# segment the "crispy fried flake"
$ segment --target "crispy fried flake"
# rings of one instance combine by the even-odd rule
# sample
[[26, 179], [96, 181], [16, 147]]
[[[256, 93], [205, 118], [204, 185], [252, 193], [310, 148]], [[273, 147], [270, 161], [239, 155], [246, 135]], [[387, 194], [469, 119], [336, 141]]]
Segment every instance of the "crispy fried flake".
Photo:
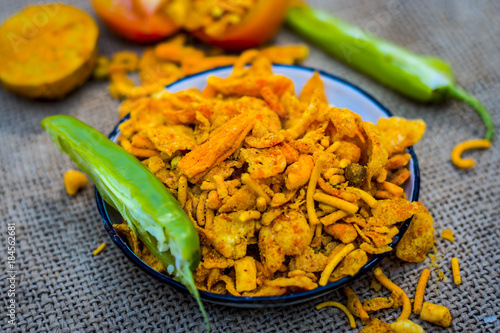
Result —
[[[250, 147], [255, 148], [268, 148], [273, 147], [286, 140], [288, 136], [286, 131], [282, 130], [275, 133], [266, 133], [260, 137], [253, 136], [249, 136], [245, 138], [245, 143], [249, 145]], [[267, 131], [267, 128], [260, 124], [260, 121], [258, 126]]]
[[392, 333], [390, 324], [384, 322], [376, 318], [374, 318], [369, 321], [367, 325], [360, 330], [360, 333]]
[[368, 312], [372, 312], [377, 311], [383, 309], [387, 309], [393, 307], [394, 303], [394, 300], [390, 298], [376, 297], [371, 299], [363, 301], [363, 308]]
[[239, 214], [235, 213], [228, 214], [222, 214], [216, 215], [210, 228], [204, 232], [206, 236], [210, 241], [213, 247], [221, 254], [225, 257], [231, 259], [238, 259], [243, 257], [246, 255], [248, 240], [255, 231], [255, 222], [250, 221], [242, 222], [237, 218]]
[[286, 45], [284, 46], [272, 46], [265, 48], [261, 50], [260, 55], [268, 59], [270, 62], [275, 63], [288, 64], [290, 65], [296, 62], [301, 62], [306, 58], [308, 54], [308, 50], [307, 46], [303, 45]]
[[431, 249], [434, 244], [434, 235], [435, 231], [433, 225], [433, 219], [430, 213], [425, 209], [417, 213], [416, 213], [412, 220], [408, 229], [396, 247], [396, 256], [401, 259], [410, 262], [421, 262], [425, 259], [427, 252]]
[[421, 120], [409, 120], [398, 117], [393, 117], [389, 118], [380, 118], [376, 126], [376, 127], [380, 133], [380, 138], [382, 145], [391, 156], [394, 153], [404, 152], [406, 148], [411, 146], [420, 141], [425, 131], [425, 122]]
[[293, 87], [293, 82], [289, 79], [280, 75], [267, 75], [263, 76], [253, 75], [248, 75], [248, 76], [236, 78], [230, 78], [224, 79], [216, 77], [209, 77], [207, 82], [218, 91], [226, 95], [247, 96], [260, 97], [262, 87], [269, 87], [273, 93], [279, 96], [285, 91]]
[[313, 235], [305, 217], [301, 212], [292, 210], [275, 218], [270, 226], [265, 226], [261, 228], [259, 235], [259, 249], [261, 253], [262, 262], [267, 270], [272, 273], [279, 269], [286, 255], [297, 255], [303, 252], [311, 242]]
[[262, 286], [258, 288], [255, 290], [249, 292], [245, 292], [241, 295], [246, 296], [256, 297], [265, 296], [279, 296], [283, 295], [289, 290], [285, 287], [262, 285]]
[[369, 189], [371, 185], [371, 179], [381, 171], [384, 167], [388, 159], [388, 154], [385, 148], [381, 146], [379, 134], [374, 125], [371, 123], [364, 122], [361, 126], [366, 136], [367, 140], [367, 151], [368, 159], [366, 175], [366, 187]]
[[368, 261], [368, 257], [365, 251], [361, 249], [356, 249], [348, 254], [340, 263], [333, 272], [331, 276], [334, 280], [340, 279], [346, 276], [352, 276], [358, 273], [361, 268], [366, 265]]
[[208, 140], [210, 131], [210, 123], [208, 119], [202, 114], [200, 112], [196, 112], [196, 118], [197, 122], [195, 126], [194, 132], [194, 136], [197, 144], [201, 144]]
[[309, 277], [303, 276], [295, 276], [297, 277], [287, 278], [282, 277], [272, 280], [266, 281], [266, 286], [277, 287], [294, 287], [305, 290], [311, 290], [317, 288], [318, 284], [312, 281]]
[[228, 212], [242, 210], [247, 210], [251, 208], [255, 205], [257, 199], [257, 195], [255, 193], [248, 185], [244, 185], [219, 208], [219, 212]]
[[286, 129], [292, 139], [296, 139], [303, 135], [306, 131], [309, 126], [317, 119], [320, 111], [320, 107], [321, 103], [319, 93], [317, 90], [316, 93], [312, 95], [311, 101], [304, 111], [301, 115], [299, 119], [293, 123], [293, 125]]
[[220, 277], [220, 280], [225, 282], [226, 284], [226, 289], [231, 295], [236, 296], [240, 296], [240, 294], [236, 289], [234, 280], [230, 277], [226, 275], [224, 275]]
[[289, 166], [288, 167], [285, 172], [285, 183], [288, 190], [296, 189], [308, 183], [310, 177], [314, 166], [314, 162], [311, 156], [307, 155], [300, 155], [297, 162], [294, 163]]
[[299, 160], [299, 152], [289, 144], [285, 142], [282, 142], [277, 146], [281, 151], [284, 156], [285, 156], [287, 165], [291, 164]]
[[255, 124], [255, 119], [248, 115], [243, 114], [235, 117], [226, 124], [218, 128], [206, 142], [195, 149], [182, 158], [178, 165], [182, 172], [189, 178], [190, 182], [195, 183], [214, 166], [223, 161], [237, 149], [247, 134], [252, 129]]
[[131, 145], [138, 148], [151, 149], [157, 149], [154, 145], [149, 139], [145, 133], [139, 133], [135, 135], [134, 135], [131, 140]]
[[448, 240], [453, 243], [454, 241], [454, 235], [452, 230], [450, 229], [443, 229], [443, 231], [441, 233], [441, 238]]
[[318, 72], [314, 72], [313, 76], [310, 78], [303, 88], [300, 94], [300, 100], [305, 103], [309, 103], [311, 101], [312, 97], [316, 90], [318, 91], [318, 95], [322, 103], [327, 103], [323, 81], [322, 81]]
[[351, 224], [339, 222], [332, 224], [323, 226], [325, 232], [339, 240], [343, 243], [347, 244], [353, 242], [358, 236], [357, 232]]
[[259, 149], [251, 148], [247, 149], [243, 148], [240, 151], [241, 156], [248, 164], [248, 171], [253, 178], [268, 178], [281, 173], [286, 167], [286, 159], [279, 149], [272, 147], [273, 148]]
[[286, 191], [286, 190], [282, 192], [276, 193], [273, 197], [270, 204], [271, 207], [277, 207], [282, 206], [288, 202], [294, 197], [297, 192], [297, 189], [296, 189], [292, 191]]
[[411, 203], [404, 199], [394, 199], [392, 200], [379, 200], [372, 209], [373, 218], [368, 219], [368, 223], [375, 226], [390, 226], [396, 223], [404, 221], [423, 209], [423, 204], [416, 202]]
[[311, 242], [313, 236], [306, 219], [305, 215], [299, 211], [292, 210], [279, 216], [273, 221], [272, 228], [275, 240], [286, 255], [297, 255], [303, 252]]
[[152, 173], [156, 173], [162, 169], [165, 168], [165, 164], [163, 160], [160, 156], [153, 156], [148, 159], [143, 161], [143, 165], [144, 163], [146, 166]]
[[301, 270], [307, 272], [319, 272], [323, 271], [327, 263], [327, 256], [321, 253], [316, 254], [312, 248], [308, 247], [302, 253], [298, 255], [293, 257], [290, 262], [289, 266], [291, 270]]
[[334, 137], [332, 138], [332, 142], [336, 141], [345, 137], [351, 138], [355, 136], [359, 131], [359, 126], [361, 123], [361, 117], [353, 112], [347, 109], [335, 108], [330, 108], [328, 111], [328, 115], [330, 119], [336, 130]]
[[202, 261], [201, 266], [207, 269], [211, 269], [216, 268], [225, 269], [234, 266], [235, 261], [227, 258], [223, 256], [213, 248], [206, 246], [202, 246]]
[[220, 281], [222, 274], [223, 276], [222, 271], [221, 269], [214, 268], [216, 269], [211, 269], [207, 277], [207, 289], [210, 290], [216, 283]]
[[126, 237], [127, 239], [128, 245], [134, 253], [138, 256], [140, 256], [140, 252], [139, 243], [138, 239], [132, 230], [128, 225], [126, 222], [119, 224], [114, 224], [113, 227], [118, 233]]
[[241, 292], [250, 291], [254, 290], [257, 286], [257, 282], [256, 279], [257, 275], [257, 271], [255, 262], [254, 258], [250, 257], [251, 256], [247, 256], [241, 259], [240, 259], [235, 262], [236, 284], [236, 290], [241, 293]]
[[260, 252], [261, 261], [263, 265], [265, 270], [270, 274], [272, 274], [278, 270], [281, 266], [285, 258], [285, 255], [283, 250], [274, 239], [273, 229], [269, 226], [263, 226], [260, 230], [258, 240], [259, 238], [258, 245]]
[[345, 141], [339, 141], [339, 145], [337, 149], [335, 151], [335, 155], [341, 160], [343, 159], [348, 160], [352, 163], [358, 163], [359, 160], [361, 155], [361, 149], [356, 145], [352, 143]]
[[386, 245], [382, 247], [379, 248], [369, 243], [365, 242], [358, 247], [368, 253], [373, 254], [379, 254], [392, 251], [392, 249], [390, 246]]
[[172, 125], [170, 126], [163, 126], [151, 128], [146, 131], [148, 137], [157, 149], [171, 156], [176, 152], [180, 150], [193, 150], [197, 145], [193, 134], [193, 130], [189, 127], [181, 125]]

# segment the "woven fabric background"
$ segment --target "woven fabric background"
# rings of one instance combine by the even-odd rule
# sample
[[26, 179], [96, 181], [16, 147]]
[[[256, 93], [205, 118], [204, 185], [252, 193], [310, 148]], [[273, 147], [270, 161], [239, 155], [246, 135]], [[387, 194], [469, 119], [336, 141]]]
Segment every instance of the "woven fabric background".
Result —
[[[26, 100], [0, 90], [0, 206], [1, 262], [0, 283], [1, 331], [46, 332], [202, 332], [204, 327], [201, 315], [192, 297], [178, 294], [175, 290], [152, 279], [128, 261], [107, 236], [96, 208], [92, 185], [76, 196], [71, 198], [64, 191], [62, 174], [74, 165], [56, 147], [38, 125], [44, 117], [56, 114], [72, 115], [108, 134], [118, 121], [117, 108], [120, 103], [109, 96], [106, 82], [90, 82], [59, 102], [40, 102]], [[432, 269], [425, 300], [448, 306], [453, 317], [451, 328], [442, 329], [413, 316], [409, 318], [422, 325], [427, 332], [495, 332], [500, 325], [500, 190], [500, 155], [497, 138], [491, 150], [471, 152], [467, 155], [477, 160], [477, 166], [469, 170], [457, 170], [450, 162], [450, 152], [458, 142], [482, 136], [483, 126], [477, 115], [466, 105], [452, 102], [431, 106], [417, 104], [394, 93], [312, 47], [311, 54], [303, 64], [330, 72], [348, 80], [368, 91], [397, 115], [410, 118], [423, 118], [427, 124], [427, 133], [415, 149], [419, 159], [422, 183], [420, 201], [434, 214], [438, 255], [437, 264], [448, 280], [438, 280], [436, 269]], [[453, 1], [449, 0], [422, 1], [318, 0], [312, 3], [381, 36], [419, 53], [437, 55], [452, 63], [459, 85], [477, 96], [492, 113], [497, 127], [500, 122], [500, 2], [496, 0]], [[333, 307], [316, 312], [313, 305], [326, 300], [346, 301], [339, 291], [315, 301], [277, 309], [241, 309], [205, 304], [214, 332], [352, 332], [343, 313]], [[16, 224], [17, 328], [7, 325], [7, 223]], [[387, 259], [382, 263], [383, 270], [413, 298], [420, 271], [431, 265], [429, 258], [423, 263], [398, 265]], [[120, 50], [143, 50], [117, 39], [101, 25], [100, 50], [106, 56]], [[21, 9], [30, 1], [1, 0], [0, 5], [0, 22]], [[374, 297], [369, 287], [371, 276], [367, 274], [352, 285], [361, 299]], [[460, 260], [463, 284], [454, 286], [449, 261], [454, 256]], [[274, 38], [276, 44], [299, 43], [300, 39], [285, 29]], [[382, 311], [373, 316], [392, 322], [399, 316], [399, 309]], [[457, 241], [451, 243], [438, 237], [443, 228], [452, 228]], [[88, 0], [66, 0], [95, 16]], [[94, 257], [91, 252], [103, 241], [109, 244], [100, 255]]]

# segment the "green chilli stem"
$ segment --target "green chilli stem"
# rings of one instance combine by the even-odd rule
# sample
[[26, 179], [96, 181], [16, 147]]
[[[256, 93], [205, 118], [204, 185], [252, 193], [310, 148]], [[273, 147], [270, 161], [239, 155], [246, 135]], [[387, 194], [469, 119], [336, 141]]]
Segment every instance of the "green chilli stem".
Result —
[[461, 88], [455, 85], [449, 87], [449, 97], [464, 102], [473, 108], [479, 116], [483, 122], [485, 126], [485, 131], [484, 138], [489, 141], [493, 140], [494, 134], [494, 123], [492, 118], [488, 110], [481, 104], [479, 100]]
[[198, 289], [197, 289], [193, 280], [192, 272], [190, 271], [188, 266], [185, 266], [180, 269], [181, 270], [179, 278], [183, 284], [190, 292], [194, 297], [196, 301], [203, 316], [206, 328], [206, 332], [209, 333], [211, 332], [211, 329], [209, 321], [208, 316], [201, 300]]

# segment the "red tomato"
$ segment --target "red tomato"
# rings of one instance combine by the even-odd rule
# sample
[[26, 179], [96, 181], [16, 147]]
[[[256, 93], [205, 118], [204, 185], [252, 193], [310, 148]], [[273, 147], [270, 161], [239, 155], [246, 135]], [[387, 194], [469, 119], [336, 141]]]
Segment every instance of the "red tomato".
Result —
[[193, 32], [196, 37], [212, 45], [231, 51], [237, 51], [258, 46], [268, 41], [277, 33], [281, 26], [288, 8], [288, 0], [259, 0], [244, 19], [238, 24], [228, 29], [221, 37], [215, 38], [207, 35], [201, 29]]
[[117, 34], [129, 40], [139, 43], [152, 43], [157, 42], [177, 32], [180, 28], [173, 24], [171, 20], [164, 14], [155, 10], [160, 5], [161, 1], [155, 0], [91, 0], [97, 14], [104, 23]]

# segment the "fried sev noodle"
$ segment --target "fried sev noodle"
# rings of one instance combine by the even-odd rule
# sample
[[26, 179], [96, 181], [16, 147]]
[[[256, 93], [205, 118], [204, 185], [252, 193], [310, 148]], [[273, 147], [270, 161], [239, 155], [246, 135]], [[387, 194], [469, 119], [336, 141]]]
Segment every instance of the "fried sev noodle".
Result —
[[[405, 150], [419, 140], [426, 126], [419, 120], [413, 121], [395, 117], [374, 124], [362, 121], [360, 116], [349, 110], [328, 106], [321, 77], [315, 73], [300, 95], [296, 96], [293, 82], [287, 77], [273, 74], [270, 60], [259, 51], [252, 50], [236, 60], [234, 72], [227, 78], [210, 77], [204, 91], [192, 89], [175, 93], [166, 92], [150, 97], [142, 97], [124, 102], [131, 118], [120, 125], [122, 136], [119, 141], [126, 150], [133, 154], [160, 179], [186, 210], [199, 232], [202, 257], [194, 276], [198, 289], [217, 293], [250, 296], [273, 296], [312, 289], [357, 273], [374, 255], [392, 250], [389, 246], [401, 223], [424, 208], [421, 204], [408, 201], [402, 187], [408, 166]], [[132, 242], [136, 253], [141, 257], [144, 250], [132, 233], [120, 226], [120, 232]], [[158, 270], [166, 274], [166, 268], [156, 264]], [[384, 191], [384, 200], [377, 197], [379, 191]], [[250, 68], [243, 65], [252, 60]]]

